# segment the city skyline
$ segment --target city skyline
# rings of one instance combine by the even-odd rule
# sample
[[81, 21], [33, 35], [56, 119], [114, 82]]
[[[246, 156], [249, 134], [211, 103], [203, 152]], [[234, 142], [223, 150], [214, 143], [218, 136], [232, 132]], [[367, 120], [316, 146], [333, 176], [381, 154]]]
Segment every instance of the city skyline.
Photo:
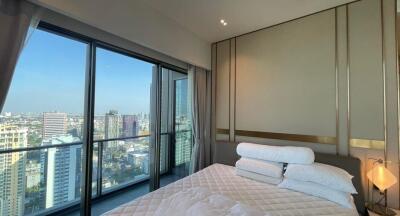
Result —
[[[68, 203], [78, 199], [80, 194], [81, 159], [81, 145], [72, 145], [65, 147], [55, 147], [42, 150], [27, 152], [20, 152], [0, 155], [0, 180], [2, 186], [0, 190], [0, 201], [8, 204], [12, 208], [0, 207], [0, 215], [21, 215], [28, 214]], [[39, 116], [28, 118], [11, 115], [7, 118], [0, 121], [0, 149], [28, 147], [43, 145], [49, 145], [56, 146], [60, 144], [79, 142], [81, 138], [70, 129], [81, 129], [75, 124], [70, 124], [75, 122], [77, 118], [66, 118], [66, 113], [46, 113]], [[123, 183], [148, 176], [149, 162], [149, 137], [132, 140], [120, 140], [111, 145], [104, 145], [103, 172], [102, 188], [111, 188]], [[103, 130], [103, 138], [109, 126], [111, 131], [118, 133], [124, 130], [123, 118], [116, 111], [112, 111], [113, 117], [111, 121], [116, 121], [113, 125], [106, 126], [106, 117], [98, 119], [103, 123], [96, 126], [97, 129]], [[148, 124], [148, 121], [143, 122], [147, 115], [139, 115], [137, 116], [126, 116], [125, 125], [125, 130], [137, 131], [141, 128], [132, 128], [139, 126], [136, 122], [140, 120], [142, 124]], [[17, 202], [10, 198], [18, 196]], [[14, 181], [19, 184], [9, 184]], [[96, 172], [94, 166], [94, 177]], [[98, 155], [94, 155], [95, 160]], [[145, 129], [149, 127], [140, 127]]]

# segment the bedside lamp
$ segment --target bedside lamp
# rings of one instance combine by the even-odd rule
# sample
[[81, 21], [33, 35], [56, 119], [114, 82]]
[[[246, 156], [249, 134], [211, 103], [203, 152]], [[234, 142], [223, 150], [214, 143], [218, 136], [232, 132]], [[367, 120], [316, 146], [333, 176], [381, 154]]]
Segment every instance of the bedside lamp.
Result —
[[386, 203], [384, 206], [380, 204], [383, 199], [385, 199], [385, 204], [386, 202], [386, 195], [385, 197], [386, 190], [392, 186], [397, 183], [397, 179], [383, 164], [383, 160], [379, 159], [374, 162], [374, 164], [373, 168], [369, 171], [368, 170], [367, 176], [368, 180], [373, 183], [374, 186], [379, 189], [379, 191], [382, 196], [378, 202], [374, 203], [369, 203], [367, 206], [368, 209], [380, 215], [389, 216], [395, 215], [396, 213], [391, 210], [387, 208]]

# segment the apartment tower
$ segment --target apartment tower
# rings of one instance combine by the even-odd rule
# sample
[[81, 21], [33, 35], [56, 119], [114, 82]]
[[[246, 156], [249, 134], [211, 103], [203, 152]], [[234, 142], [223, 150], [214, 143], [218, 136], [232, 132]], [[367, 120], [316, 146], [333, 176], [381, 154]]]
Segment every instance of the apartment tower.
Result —
[[[24, 215], [25, 180], [26, 152], [16, 152], [14, 153], [0, 154], [0, 215]], [[0, 124], [0, 149], [13, 149], [27, 147], [27, 129], [11, 125]]]
[[49, 139], [55, 136], [64, 135], [66, 134], [67, 130], [67, 115], [66, 113], [56, 112], [44, 112], [43, 115], [43, 139]]
[[137, 117], [134, 115], [123, 115], [122, 117], [122, 121], [123, 133], [125, 137], [130, 137], [139, 135], [138, 134], [138, 126]]

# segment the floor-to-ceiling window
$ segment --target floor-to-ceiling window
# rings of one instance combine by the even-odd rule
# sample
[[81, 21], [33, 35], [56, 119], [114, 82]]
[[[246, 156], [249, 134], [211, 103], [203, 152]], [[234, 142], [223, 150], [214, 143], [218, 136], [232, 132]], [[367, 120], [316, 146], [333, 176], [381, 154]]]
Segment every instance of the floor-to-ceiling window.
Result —
[[187, 74], [175, 71], [167, 68], [162, 68], [162, 78], [161, 119], [162, 140], [161, 145], [160, 163], [161, 173], [166, 172], [172, 173], [177, 180], [189, 174], [189, 164], [191, 156], [192, 146], [192, 130], [190, 112], [191, 114], [188, 90], [188, 81]]
[[180, 176], [178, 177], [183, 177], [189, 174], [189, 168], [191, 156], [193, 141], [192, 127], [191, 120], [191, 107], [189, 102], [190, 100], [188, 92], [188, 80], [187, 76], [174, 80], [174, 107], [175, 105], [174, 114], [174, 137], [175, 141], [174, 146], [174, 160], [175, 172]]
[[150, 137], [150, 100], [153, 70], [157, 69], [156, 65], [105, 49], [101, 48], [97, 48], [96, 55], [96, 74], [94, 139], [102, 150], [101, 154], [94, 155], [97, 158], [102, 156], [101, 173], [94, 169], [94, 176], [99, 175], [101, 186], [101, 191], [106, 191], [120, 186], [126, 184], [140, 181], [149, 177], [149, 159]]
[[0, 215], [20, 215], [35, 214], [48, 209], [63, 206], [80, 199], [81, 159], [85, 74], [86, 68], [86, 55], [88, 44], [41, 30], [36, 30], [30, 38], [19, 59], [3, 110], [0, 117]]
[[[151, 178], [164, 178], [168, 175], [169, 181], [161, 181], [162, 186], [186, 175], [192, 143], [187, 90], [187, 75], [184, 70], [168, 66], [153, 59], [138, 58], [133, 54], [47, 24], [43, 24], [33, 33], [21, 54], [4, 107], [0, 114], [0, 215], [32, 215], [60, 210], [79, 204], [81, 200], [82, 188], [92, 188], [92, 197], [99, 197], [127, 187], [133, 190], [136, 184], [143, 184]], [[86, 174], [82, 171], [85, 165], [83, 158], [87, 158], [83, 151], [89, 145], [93, 145], [92, 184], [88, 185], [82, 183]], [[93, 142], [86, 144], [84, 133], [89, 125], [83, 121], [88, 115], [84, 108], [90, 103], [94, 103], [93, 131], [89, 131], [93, 136]], [[151, 160], [159, 163], [160, 173], [155, 176], [150, 175]], [[159, 157], [151, 159], [151, 147], [157, 144], [159, 148]], [[95, 86], [93, 97], [87, 97], [85, 90], [88, 84]], [[156, 133], [151, 132], [152, 122], [160, 122]], [[93, 68], [95, 80], [88, 78], [89, 68]], [[152, 109], [156, 105], [161, 114], [158, 118]], [[91, 50], [95, 50], [95, 61], [89, 60]], [[154, 103], [155, 91], [159, 91], [159, 102]], [[158, 134], [159, 138], [156, 144], [150, 137]]]

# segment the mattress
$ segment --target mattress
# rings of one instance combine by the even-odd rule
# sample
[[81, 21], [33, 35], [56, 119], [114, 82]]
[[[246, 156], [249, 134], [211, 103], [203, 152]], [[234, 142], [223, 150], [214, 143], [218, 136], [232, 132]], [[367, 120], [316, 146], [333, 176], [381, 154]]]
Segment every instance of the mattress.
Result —
[[195, 187], [203, 187], [232, 199], [260, 210], [271, 216], [291, 216], [334, 215], [338, 216], [351, 215], [358, 215], [355, 209], [349, 209], [324, 199], [285, 189], [281, 189], [274, 185], [259, 182], [235, 175], [235, 167], [219, 164], [214, 164], [192, 175], [186, 177], [157, 190], [118, 207], [104, 214], [108, 216], [126, 216], [130, 215], [147, 216], [153, 215], [162, 201], [162, 200], [179, 191]]

